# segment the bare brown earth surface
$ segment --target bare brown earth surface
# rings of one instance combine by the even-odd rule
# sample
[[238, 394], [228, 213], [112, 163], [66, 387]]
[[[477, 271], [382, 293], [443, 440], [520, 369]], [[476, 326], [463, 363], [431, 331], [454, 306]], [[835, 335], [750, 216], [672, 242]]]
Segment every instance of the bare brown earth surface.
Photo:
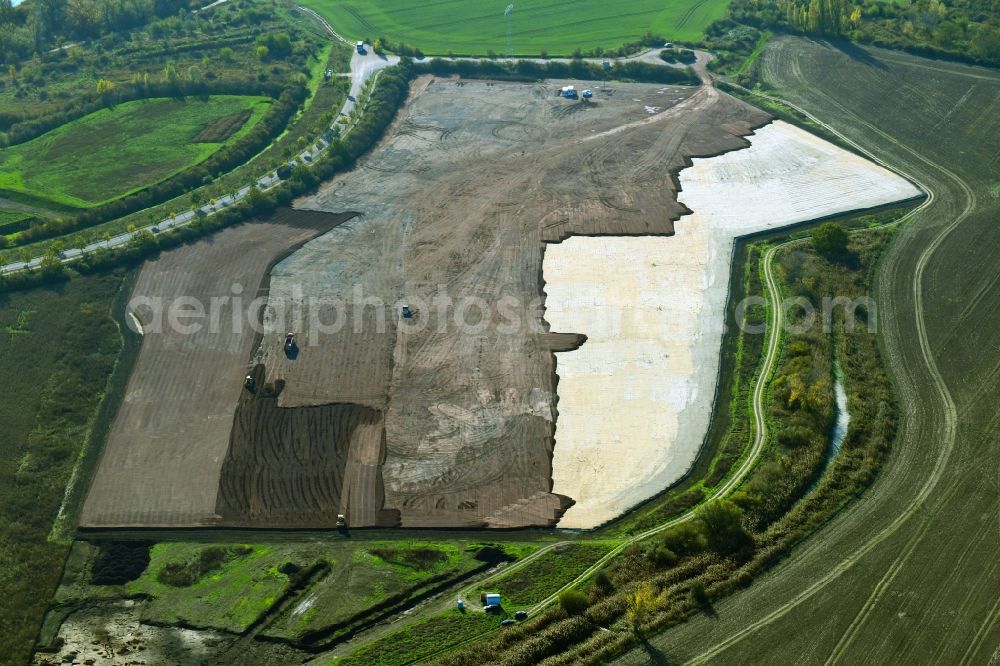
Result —
[[252, 373], [259, 389], [253, 392], [243, 391], [237, 407], [228, 451], [222, 469], [216, 510], [225, 524], [243, 526], [336, 527], [338, 514], [344, 514], [352, 524], [392, 526], [399, 521], [393, 511], [380, 515], [382, 500], [381, 478], [378, 472], [384, 446], [382, 412], [353, 403], [291, 408], [282, 408], [277, 405], [282, 386], [264, 382], [263, 366], [257, 366]]
[[[179, 526], [331, 527], [342, 513], [352, 526], [512, 527], [554, 524], [574, 500], [550, 492], [557, 382], [554, 351], [576, 349], [586, 338], [571, 331], [550, 332], [545, 322], [541, 265], [545, 244], [573, 234], [670, 234], [684, 207], [677, 203], [675, 173], [691, 158], [746, 147], [743, 136], [769, 121], [769, 116], [713, 89], [634, 84], [594, 85], [595, 101], [565, 101], [555, 95], [562, 83], [520, 84], [421, 79], [386, 139], [359, 168], [331, 183], [301, 208], [342, 213], [336, 216], [304, 211], [223, 231], [212, 238], [165, 254], [144, 266], [133, 295], [194, 298], [208, 306], [213, 297], [232, 296], [235, 282], [244, 286], [243, 320], [263, 321], [263, 337], [247, 326], [186, 334], [167, 328], [162, 334], [141, 308], [137, 314], [146, 331], [143, 346], [84, 509], [82, 527]], [[253, 368], [257, 392], [244, 391], [241, 378]], [[282, 342], [291, 330], [299, 345], [287, 354]], [[232, 303], [219, 308], [219, 322], [232, 320]], [[254, 295], [268, 297], [269, 308], [248, 305]], [[401, 305], [408, 304], [415, 316], [402, 319]]]
[[[397, 511], [403, 526], [504, 527], [554, 524], [573, 500], [552, 493], [551, 463], [556, 407], [554, 350], [573, 349], [586, 342], [573, 332], [549, 332], [543, 317], [542, 256], [545, 244], [575, 234], [670, 234], [684, 207], [676, 202], [674, 173], [691, 158], [746, 147], [744, 136], [770, 120], [767, 115], [709, 87], [693, 88], [638, 84], [593, 84], [595, 101], [567, 101], [555, 95], [562, 83], [530, 84], [419, 79], [391, 133], [361, 166], [299, 204], [309, 210], [358, 211], [362, 215], [305, 245], [273, 268], [270, 287], [273, 310], [265, 319], [266, 333], [253, 358], [264, 366], [269, 381], [284, 381], [277, 406], [300, 408], [350, 402], [384, 412], [384, 453], [374, 444], [358, 445], [358, 464], [349, 461], [333, 474], [346, 486], [353, 526], [377, 524], [388, 511]], [[295, 330], [301, 351], [292, 358], [282, 352], [286, 330]], [[400, 317], [403, 303], [416, 313], [411, 319]], [[343, 459], [343, 442], [337, 440], [338, 461]]]
[[[344, 221], [351, 215], [327, 215], [286, 209], [268, 219], [226, 229], [207, 239], [168, 252], [144, 265], [131, 297], [161, 298], [166, 305], [181, 297], [194, 299], [210, 311], [211, 299], [231, 297], [239, 290], [242, 303], [221, 299], [217, 327], [207, 321], [181, 317], [177, 321], [184, 326], [201, 321], [201, 331], [186, 333], [170, 325], [166, 314], [158, 326], [149, 307], [133, 308], [145, 332], [142, 347], [85, 503], [81, 521], [83, 527], [212, 525], [218, 522], [215, 506], [220, 474], [255, 335], [248, 322], [259, 315], [249, 307], [272, 261], [299, 245]], [[235, 305], [241, 325], [233, 325]]]

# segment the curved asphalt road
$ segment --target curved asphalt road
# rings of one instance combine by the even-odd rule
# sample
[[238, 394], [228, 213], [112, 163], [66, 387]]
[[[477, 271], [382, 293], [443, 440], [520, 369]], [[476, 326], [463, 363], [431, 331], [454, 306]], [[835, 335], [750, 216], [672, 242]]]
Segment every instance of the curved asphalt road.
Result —
[[[98, 241], [84, 246], [65, 249], [58, 255], [64, 263], [73, 261], [88, 253], [119, 247], [127, 244], [142, 233], [149, 232], [155, 235], [172, 228], [183, 226], [196, 219], [196, 210], [189, 210], [174, 216], [165, 218], [156, 223], [138, 228], [134, 231], [121, 233], [107, 240]], [[369, 47], [364, 55], [355, 52], [351, 61], [351, 85], [348, 98], [340, 110], [340, 115], [348, 115], [356, 108], [357, 100], [368, 80], [380, 70], [398, 63], [400, 58], [393, 56], [377, 56]], [[250, 184], [245, 185], [236, 191], [216, 199], [215, 204], [205, 204], [198, 209], [207, 215], [211, 215], [240, 201], [248, 195], [253, 187], [261, 191], [267, 191], [280, 182], [276, 171], [271, 171]], [[289, 163], [302, 169], [325, 151], [329, 144], [320, 139]], [[42, 256], [38, 256], [26, 261], [17, 261], [0, 266], [0, 273], [12, 273], [41, 266]], [[333, 38], [346, 43], [345, 39], [332, 30], [329, 24], [307, 9], [299, 8], [320, 21]], [[345, 133], [351, 130], [349, 125]]]

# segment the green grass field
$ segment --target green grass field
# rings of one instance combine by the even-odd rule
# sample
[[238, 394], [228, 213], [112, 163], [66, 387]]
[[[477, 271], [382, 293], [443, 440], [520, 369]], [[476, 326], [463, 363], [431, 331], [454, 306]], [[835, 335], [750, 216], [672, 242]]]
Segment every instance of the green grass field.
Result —
[[[125, 586], [128, 594], [147, 594], [151, 599], [142, 612], [145, 618], [166, 623], [184, 621], [199, 625], [217, 627], [231, 631], [242, 631], [275, 602], [288, 586], [289, 577], [278, 569], [282, 564], [295, 559], [295, 550], [279, 546], [245, 546], [246, 553], [230, 554], [216, 567], [202, 575], [195, 575], [191, 585], [171, 584], [163, 573], [165, 568], [187, 566], [194, 562], [207, 550], [234, 550], [234, 546], [217, 546], [183, 543], [161, 543], [152, 547], [149, 567], [139, 579]], [[304, 567], [311, 562], [298, 562]]]
[[[222, 95], [203, 100], [150, 99], [123, 103], [112, 109], [104, 109], [55, 129], [33, 140], [0, 151], [0, 189], [59, 204], [83, 208], [101, 204], [158, 182], [205, 160], [221, 147], [245, 134], [262, 117], [271, 101], [263, 97]], [[200, 133], [218, 119], [247, 112], [250, 117], [223, 142], [193, 142]]]
[[336, 548], [325, 554], [332, 567], [330, 574], [310, 589], [303, 604], [287, 609], [264, 633], [276, 637], [295, 638], [306, 632], [320, 630], [336, 624], [350, 625], [372, 619], [364, 614], [374, 607], [389, 606], [430, 589], [435, 585], [483, 566], [474, 556], [480, 546], [457, 543], [392, 541], [367, 543], [364, 547]]
[[0, 227], [9, 224], [15, 223], [28, 218], [32, 217], [32, 215], [23, 211], [6, 209], [0, 209]]
[[15, 233], [20, 230], [27, 227], [32, 219], [36, 217], [34, 214], [19, 210], [5, 209], [0, 209], [0, 246], [4, 241], [3, 237]]
[[[536, 55], [545, 50], [551, 55], [569, 55], [576, 49], [613, 48], [636, 40], [648, 31], [671, 40], [696, 40], [711, 22], [724, 16], [728, 0], [637, 0], [627, 3], [600, 2], [596, 0], [525, 0], [517, 3], [511, 17], [512, 51], [518, 55]], [[350, 39], [386, 37], [394, 43], [403, 42], [419, 48], [429, 55], [444, 55], [451, 52], [461, 55], [484, 55], [489, 51], [507, 53], [507, 21], [503, 14], [508, 1], [474, 2], [467, 0], [441, 0], [431, 3], [414, 3], [403, 0], [388, 0], [377, 3], [355, 0], [303, 0], [303, 4], [324, 16], [341, 34]]]

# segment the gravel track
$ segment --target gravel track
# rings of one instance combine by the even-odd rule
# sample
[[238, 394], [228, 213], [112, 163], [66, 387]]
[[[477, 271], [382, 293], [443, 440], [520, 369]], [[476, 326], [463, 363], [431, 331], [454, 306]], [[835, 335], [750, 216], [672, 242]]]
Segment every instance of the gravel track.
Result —
[[[907, 62], [922, 70], [949, 74], [960, 66], [931, 67], [928, 61], [892, 54], [886, 60], [904, 69], [889, 70], [880, 51], [865, 51], [872, 60], [866, 73], [858, 74], [842, 57], [834, 66], [817, 50], [825, 48], [801, 40], [779, 39], [764, 55], [765, 77], [804, 108], [831, 120], [823, 125], [867, 153], [856, 142], [865, 142], [928, 193], [928, 198], [901, 227], [875, 275], [874, 291], [881, 308], [883, 353], [896, 382], [897, 396], [904, 413], [895, 446], [874, 487], [783, 564], [749, 588], [719, 602], [715, 619], [700, 616], [651, 640], [663, 657], [682, 663], [783, 663], [794, 653], [801, 663], [974, 662], [997, 629], [995, 594], [989, 594], [992, 566], [983, 566], [997, 545], [997, 493], [983, 449], [995, 423], [977, 433], [963, 413], [984, 409], [967, 385], [996, 393], [996, 369], [987, 362], [956, 378], [960, 350], [942, 346], [944, 324], [941, 275], [956, 275], [945, 264], [978, 223], [981, 205], [968, 167], [916, 134], [902, 132], [906, 117], [890, 124], [873, 119], [842, 96], [826, 92], [816, 73], [836, 71], [845, 80], [851, 76], [902, 77]], [[982, 266], [975, 288], [964, 291], [995, 302], [995, 262]], [[934, 89], [909, 76], [901, 88], [917, 88], [924, 104], [936, 103]], [[649, 652], [637, 650], [622, 659], [623, 664], [648, 661]], [[965, 67], [978, 80], [988, 71]], [[978, 309], [979, 327], [987, 309]], [[949, 300], [963, 306], [962, 297]]]

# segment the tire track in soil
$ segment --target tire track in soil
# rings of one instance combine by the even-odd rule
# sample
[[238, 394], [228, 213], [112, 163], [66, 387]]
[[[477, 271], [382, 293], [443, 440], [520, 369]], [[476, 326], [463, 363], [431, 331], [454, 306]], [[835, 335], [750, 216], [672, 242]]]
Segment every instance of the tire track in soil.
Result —
[[[827, 573], [790, 600], [759, 620], [750, 624], [686, 663], [702, 663], [716, 656], [752, 633], [774, 622], [811, 597], [850, 568], [859, 560], [891, 536], [921, 508], [940, 481], [956, 444], [957, 411], [932, 354], [926, 330], [922, 285], [924, 272], [931, 258], [944, 241], [968, 216], [976, 205], [975, 193], [966, 182], [949, 170], [894, 138], [848, 110], [836, 100], [818, 90], [813, 90], [823, 96], [827, 103], [839, 109], [856, 123], [881, 137], [957, 185], [964, 197], [964, 205], [958, 215], [942, 230], [938, 233], [920, 255], [912, 282], [912, 293], [920, 352], [934, 387], [945, 409], [940, 429], [942, 446], [938, 452], [934, 467], [917, 495], [899, 515], [862, 546], [844, 558]], [[783, 99], [762, 95], [762, 97], [788, 105], [847, 142], [874, 161], [888, 167], [884, 162], [830, 126], [803, 109]], [[931, 207], [935, 200], [935, 191], [904, 171], [903, 175], [919, 185], [929, 198], [906, 218], [911, 219]], [[900, 363], [899, 339], [887, 336], [886, 347], [896, 363]], [[894, 271], [885, 270], [880, 273], [880, 290], [888, 294], [887, 283]], [[806, 83], [797, 62], [793, 60], [792, 71], [802, 84]], [[949, 493], [960, 483], [957, 479], [942, 492]], [[912, 396], [916, 391], [910, 383], [904, 392]], [[864, 607], [858, 615], [867, 613]]]
[[676, 24], [676, 28], [683, 28], [691, 18], [695, 12], [701, 8], [705, 4], [706, 0], [700, 0], [700, 1], [692, 5], [682, 17]]

